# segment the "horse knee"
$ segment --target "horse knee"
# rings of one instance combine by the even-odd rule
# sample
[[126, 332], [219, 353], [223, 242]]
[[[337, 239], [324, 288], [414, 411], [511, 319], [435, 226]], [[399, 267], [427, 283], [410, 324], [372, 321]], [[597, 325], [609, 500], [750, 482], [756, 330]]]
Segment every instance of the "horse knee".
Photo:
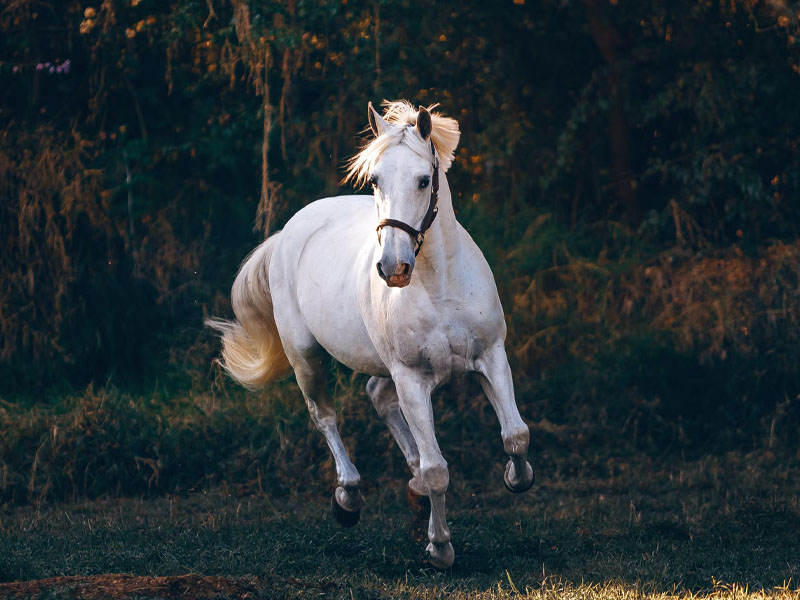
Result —
[[528, 427], [524, 424], [503, 435], [504, 451], [510, 456], [517, 456], [527, 453], [530, 441], [530, 432]]
[[430, 494], [442, 494], [446, 492], [449, 484], [449, 474], [446, 462], [442, 461], [442, 463], [426, 466], [421, 468], [421, 475], [423, 483], [428, 490]]

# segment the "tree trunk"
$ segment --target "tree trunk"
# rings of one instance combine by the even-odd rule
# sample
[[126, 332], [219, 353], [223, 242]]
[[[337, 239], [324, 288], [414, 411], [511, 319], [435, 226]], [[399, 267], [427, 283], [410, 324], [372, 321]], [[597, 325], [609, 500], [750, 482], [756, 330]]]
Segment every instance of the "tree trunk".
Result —
[[604, 2], [600, 0], [585, 0], [588, 20], [593, 37], [608, 66], [608, 82], [610, 93], [609, 132], [609, 143], [611, 155], [611, 172], [613, 183], [613, 189], [619, 203], [623, 208], [626, 220], [636, 226], [641, 218], [641, 210], [631, 163], [630, 137], [624, 114], [621, 84], [621, 76], [617, 59], [616, 50], [620, 43], [620, 35], [604, 13]]

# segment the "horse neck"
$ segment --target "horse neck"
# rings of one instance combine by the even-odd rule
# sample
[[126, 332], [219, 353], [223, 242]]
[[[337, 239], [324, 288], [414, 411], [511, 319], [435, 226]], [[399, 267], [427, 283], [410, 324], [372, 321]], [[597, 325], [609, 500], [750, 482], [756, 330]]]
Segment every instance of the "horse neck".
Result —
[[420, 270], [427, 287], [432, 288], [449, 288], [449, 279], [453, 274], [453, 267], [460, 248], [460, 235], [457, 221], [454, 212], [450, 190], [445, 174], [441, 169], [439, 175], [440, 182], [438, 206], [438, 214], [431, 227], [425, 236], [423, 248], [418, 259], [416, 270]]

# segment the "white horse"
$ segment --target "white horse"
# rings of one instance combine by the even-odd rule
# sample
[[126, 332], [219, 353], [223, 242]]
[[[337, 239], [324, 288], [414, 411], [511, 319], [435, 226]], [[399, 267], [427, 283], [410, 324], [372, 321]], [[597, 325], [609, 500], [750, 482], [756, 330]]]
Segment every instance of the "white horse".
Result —
[[513, 493], [530, 489], [535, 475], [527, 459], [529, 432], [516, 407], [511, 373], [504, 346], [506, 326], [493, 275], [481, 251], [455, 217], [446, 177], [460, 135], [457, 121], [401, 101], [389, 103], [383, 117], [368, 104], [369, 124], [375, 136], [350, 163], [347, 178], [357, 184], [371, 183], [375, 195], [333, 197], [315, 201], [295, 214], [283, 229], [258, 246], [244, 262], [232, 287], [232, 302], [237, 321], [210, 320], [208, 324], [222, 332], [222, 364], [233, 378], [252, 390], [294, 371], [314, 424], [322, 432], [335, 459], [338, 483], [333, 500], [334, 513], [343, 525], [355, 525], [363, 502], [359, 489], [360, 476], [340, 439], [333, 402], [326, 391], [326, 352], [354, 371], [372, 375], [366, 389], [376, 410], [388, 425], [413, 474], [408, 486], [409, 498], [430, 502], [427, 552], [434, 567], [449, 568], [455, 555], [445, 517], [445, 494], [450, 478], [435, 435], [430, 393], [456, 375], [476, 373], [499, 419], [505, 452], [510, 456], [503, 479]]

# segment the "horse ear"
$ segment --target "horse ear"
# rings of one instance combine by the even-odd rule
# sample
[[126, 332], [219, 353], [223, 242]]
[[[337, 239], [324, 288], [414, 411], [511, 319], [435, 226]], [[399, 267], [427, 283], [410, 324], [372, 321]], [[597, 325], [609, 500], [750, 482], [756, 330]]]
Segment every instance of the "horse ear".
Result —
[[426, 108], [420, 105], [418, 113], [416, 128], [423, 140], [427, 141], [431, 135], [432, 129], [432, 122], [430, 114]]
[[374, 108], [370, 101], [368, 104], [368, 119], [370, 128], [376, 137], [380, 136], [388, 128], [388, 124], [378, 112]]

